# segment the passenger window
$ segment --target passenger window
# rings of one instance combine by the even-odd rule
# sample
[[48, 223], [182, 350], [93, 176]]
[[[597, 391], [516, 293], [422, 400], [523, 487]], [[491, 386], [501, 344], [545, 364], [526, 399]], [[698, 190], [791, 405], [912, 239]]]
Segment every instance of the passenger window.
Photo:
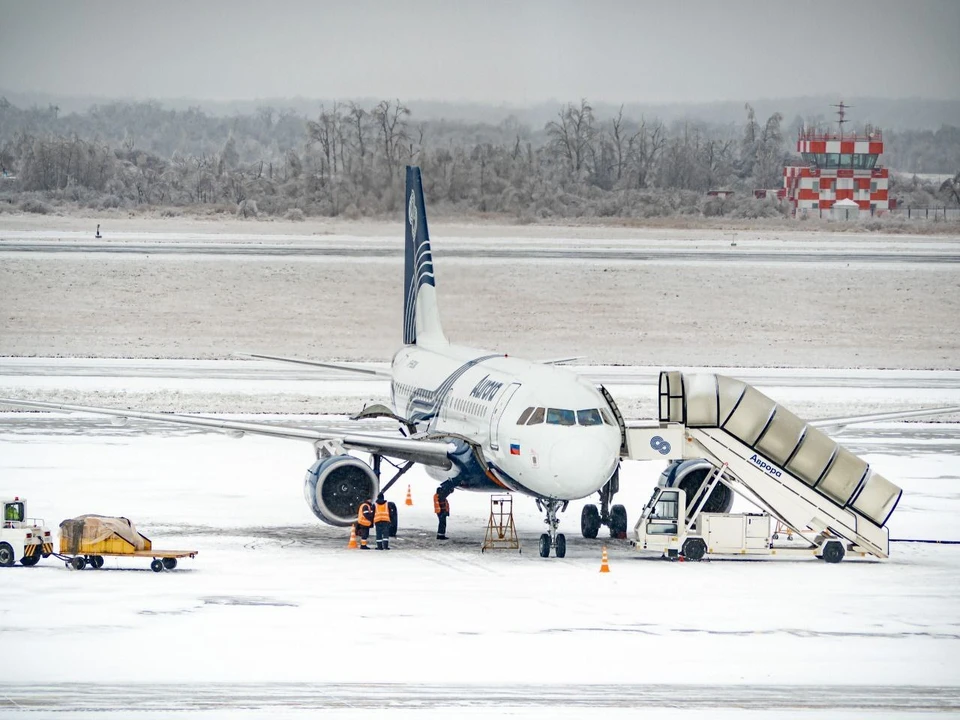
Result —
[[602, 420], [599, 411], [596, 409], [588, 409], [577, 411], [577, 419], [579, 424], [585, 426], [598, 425], [602, 424]]
[[549, 424], [553, 424], [567, 426], [571, 426], [576, 424], [576, 416], [573, 410], [549, 408], [547, 411], [546, 422]]
[[524, 425], [535, 408], [529, 407], [523, 411], [517, 422], [518, 425]]
[[545, 412], [544, 408], [539, 407], [534, 410], [527, 423], [527, 425], [531, 425], [540, 424], [544, 422]]
[[600, 408], [600, 413], [604, 422], [609, 425], [614, 425], [614, 424], [605, 409]]

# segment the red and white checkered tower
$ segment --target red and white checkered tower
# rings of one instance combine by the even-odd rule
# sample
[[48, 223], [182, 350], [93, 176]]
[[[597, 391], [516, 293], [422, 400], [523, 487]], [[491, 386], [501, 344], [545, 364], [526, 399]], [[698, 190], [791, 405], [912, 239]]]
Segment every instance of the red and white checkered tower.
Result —
[[861, 212], [885, 213], [889, 209], [888, 190], [889, 174], [887, 169], [876, 164], [883, 151], [882, 131], [867, 125], [863, 134], [844, 132], [845, 112], [850, 107], [841, 102], [838, 107], [838, 132], [804, 128], [799, 133], [797, 148], [805, 164], [801, 166], [788, 166], [784, 168], [784, 186], [786, 197], [793, 203], [795, 215], [832, 208], [837, 201], [848, 199], [857, 203]]

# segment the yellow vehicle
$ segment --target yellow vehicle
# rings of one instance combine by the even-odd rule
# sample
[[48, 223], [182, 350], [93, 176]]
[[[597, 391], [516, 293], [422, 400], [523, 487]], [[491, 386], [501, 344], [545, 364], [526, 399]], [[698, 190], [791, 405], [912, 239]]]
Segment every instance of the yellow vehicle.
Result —
[[63, 521], [60, 525], [60, 540], [58, 557], [65, 561], [67, 567], [80, 571], [88, 565], [98, 570], [104, 566], [104, 556], [152, 558], [151, 569], [155, 572], [176, 569], [179, 559], [186, 557], [193, 558], [199, 553], [195, 550], [154, 550], [150, 539], [138, 532], [132, 522], [126, 518], [85, 515]]

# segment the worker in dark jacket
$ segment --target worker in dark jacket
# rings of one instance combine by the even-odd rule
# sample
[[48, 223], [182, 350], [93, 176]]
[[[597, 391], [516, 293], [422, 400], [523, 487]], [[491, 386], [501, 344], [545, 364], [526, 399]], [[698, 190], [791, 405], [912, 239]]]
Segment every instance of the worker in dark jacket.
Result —
[[374, 520], [377, 550], [389, 550], [390, 517], [388, 505], [382, 493], [377, 495], [374, 511]]
[[447, 518], [450, 513], [450, 507], [447, 499], [452, 490], [442, 486], [438, 486], [434, 498], [434, 509], [438, 519], [437, 540], [448, 540], [445, 534]]
[[360, 549], [369, 549], [368, 544], [368, 540], [370, 528], [373, 525], [375, 513], [373, 505], [370, 500], [364, 500], [358, 508], [358, 512], [357, 521], [355, 525], [357, 537], [360, 539]]

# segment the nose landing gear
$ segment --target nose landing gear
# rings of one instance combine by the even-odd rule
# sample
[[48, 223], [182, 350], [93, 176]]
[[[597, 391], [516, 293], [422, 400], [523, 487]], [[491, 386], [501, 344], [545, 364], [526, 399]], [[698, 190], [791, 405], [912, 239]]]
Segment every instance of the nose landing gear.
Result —
[[545, 523], [548, 527], [548, 532], [541, 535], [539, 542], [539, 555], [544, 558], [549, 557], [551, 549], [554, 549], [556, 558], [565, 558], [566, 548], [565, 536], [557, 531], [559, 524], [557, 516], [558, 509], [561, 513], [567, 509], [568, 501], [537, 499], [537, 508], [546, 514]]

